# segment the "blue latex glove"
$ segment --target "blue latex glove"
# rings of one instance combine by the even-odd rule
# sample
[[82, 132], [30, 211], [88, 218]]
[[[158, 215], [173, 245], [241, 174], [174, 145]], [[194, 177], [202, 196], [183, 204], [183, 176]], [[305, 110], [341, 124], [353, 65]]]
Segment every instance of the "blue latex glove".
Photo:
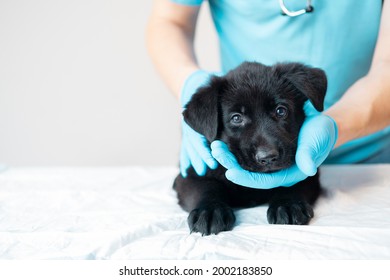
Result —
[[289, 168], [272, 173], [258, 173], [245, 170], [239, 165], [233, 154], [230, 153], [226, 144], [221, 141], [214, 141], [211, 145], [213, 157], [222, 165], [227, 169], [226, 174], [227, 179], [239, 185], [255, 188], [264, 189], [274, 188], [280, 186], [291, 186], [307, 178], [316, 174], [318, 168], [330, 153], [337, 139], [337, 126], [334, 120], [330, 117], [313, 111], [310, 106], [305, 106], [305, 110], [307, 117], [302, 126], [298, 138], [298, 146], [296, 154], [296, 164]]
[[[191, 165], [199, 176], [204, 176], [207, 170], [207, 167], [213, 169], [217, 168], [218, 164], [216, 160], [212, 157], [210, 148], [208, 142], [204, 136], [195, 131], [182, 120], [182, 138], [180, 158], [180, 172], [183, 177], [187, 177], [187, 170]], [[182, 89], [180, 98], [182, 107], [184, 108], [198, 88], [206, 84], [214, 73], [209, 73], [202, 70], [198, 70], [190, 75], [186, 80]]]

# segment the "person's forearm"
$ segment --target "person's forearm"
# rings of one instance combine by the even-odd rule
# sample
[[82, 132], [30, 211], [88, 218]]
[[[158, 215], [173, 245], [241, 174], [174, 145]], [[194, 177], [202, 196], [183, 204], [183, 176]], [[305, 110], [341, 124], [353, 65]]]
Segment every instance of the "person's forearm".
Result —
[[390, 125], [390, 62], [384, 62], [382, 63], [376, 63], [371, 69], [368, 75], [357, 81], [344, 95], [338, 102], [328, 109], [325, 113], [333, 118], [337, 122], [339, 136], [335, 146], [336, 147], [343, 144], [348, 141], [376, 132]]
[[196, 61], [193, 46], [196, 20], [199, 9], [192, 7], [180, 7], [180, 14], [172, 16], [173, 10], [173, 4], [166, 1], [156, 1], [147, 29], [147, 45], [148, 51], [157, 70], [169, 88], [176, 97], [180, 98], [180, 91], [184, 81], [190, 74], [199, 68]]

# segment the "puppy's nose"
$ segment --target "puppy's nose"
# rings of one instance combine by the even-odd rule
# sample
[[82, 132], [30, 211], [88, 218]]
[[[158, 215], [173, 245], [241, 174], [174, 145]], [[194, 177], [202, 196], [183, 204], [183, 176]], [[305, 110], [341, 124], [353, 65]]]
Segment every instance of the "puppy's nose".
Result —
[[279, 155], [279, 152], [275, 149], [266, 149], [259, 148], [256, 152], [255, 158], [258, 163], [262, 165], [269, 165], [275, 162], [276, 162], [277, 159]]

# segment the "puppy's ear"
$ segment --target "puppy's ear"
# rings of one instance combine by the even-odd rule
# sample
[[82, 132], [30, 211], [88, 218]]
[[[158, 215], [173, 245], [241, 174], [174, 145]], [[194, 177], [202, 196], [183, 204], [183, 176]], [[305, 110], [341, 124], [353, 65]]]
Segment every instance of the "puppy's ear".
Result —
[[315, 108], [317, 110], [321, 112], [324, 108], [324, 100], [327, 89], [327, 80], [326, 75], [324, 71], [318, 68], [309, 67], [299, 63], [289, 63], [285, 64], [280, 64], [276, 65], [277, 70], [295, 87], [309, 99]]
[[213, 76], [208, 84], [198, 89], [196, 93], [192, 96], [191, 100], [187, 103], [186, 107], [183, 113], [184, 121], [192, 128], [196, 131], [205, 136], [208, 141], [211, 142], [216, 139], [218, 131], [218, 124], [219, 120], [218, 115], [219, 108], [218, 102], [221, 91], [225, 80], [221, 77]]

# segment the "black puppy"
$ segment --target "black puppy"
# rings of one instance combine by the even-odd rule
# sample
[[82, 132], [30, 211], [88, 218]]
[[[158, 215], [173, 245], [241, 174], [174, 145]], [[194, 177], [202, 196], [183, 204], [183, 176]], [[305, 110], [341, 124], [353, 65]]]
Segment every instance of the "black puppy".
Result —
[[[313, 68], [297, 63], [277, 64], [271, 67], [256, 63], [245, 62], [224, 76], [212, 78], [208, 85], [200, 88], [193, 96], [183, 113], [185, 122], [196, 131], [204, 135], [209, 142], [219, 139], [225, 142], [240, 164], [244, 169], [256, 172], [273, 172], [291, 166], [295, 161], [298, 134], [305, 117], [303, 106], [305, 101], [309, 99], [318, 111], [322, 111], [327, 85], [327, 80], [324, 72], [317, 68]], [[302, 225], [307, 224], [314, 215], [312, 206], [320, 194], [321, 189], [318, 175], [309, 178], [291, 187], [280, 187], [266, 190], [256, 189], [239, 186], [227, 180], [224, 175], [226, 169], [220, 166], [215, 170], [208, 170], [205, 176], [198, 176], [193, 169], [189, 168], [187, 177], [177, 176], [174, 183], [174, 188], [177, 192], [180, 206], [189, 213], [188, 222], [191, 232], [199, 232], [203, 235], [215, 234], [232, 229], [235, 222], [235, 216], [232, 208], [252, 207], [260, 204], [269, 203], [267, 215], [270, 224], [291, 224]]]

